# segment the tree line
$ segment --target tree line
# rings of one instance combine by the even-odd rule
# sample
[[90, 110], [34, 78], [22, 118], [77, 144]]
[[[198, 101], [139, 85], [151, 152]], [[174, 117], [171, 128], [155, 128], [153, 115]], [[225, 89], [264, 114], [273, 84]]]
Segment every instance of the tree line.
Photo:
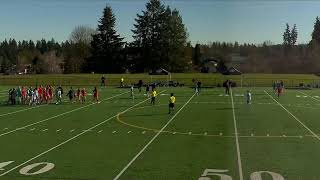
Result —
[[[283, 31], [283, 44], [274, 44], [269, 41], [259, 44], [252, 44], [233, 42], [214, 42], [192, 46], [188, 38], [188, 32], [179, 10], [166, 6], [159, 0], [149, 0], [142, 11], [136, 17], [132, 28], [133, 42], [125, 42], [123, 37], [116, 30], [116, 16], [109, 4], [104, 8], [96, 29], [81, 25], [74, 28], [68, 40], [58, 43], [54, 39], [48, 40], [43, 39], [36, 41], [28, 40], [18, 41], [11, 39], [0, 42], [0, 72], [19, 72], [28, 67], [31, 73], [77, 73], [86, 72], [109, 73], [140, 72], [145, 72], [162, 68], [172, 72], [198, 72], [207, 63], [212, 60], [217, 62], [217, 69], [226, 69], [227, 65], [234, 66], [245, 72], [262, 72], [273, 73], [277, 72], [302, 73], [318, 72], [320, 68], [319, 58], [320, 54], [320, 19], [316, 18], [310, 43], [297, 45], [298, 31], [296, 24], [291, 27], [288, 23]], [[246, 60], [240, 64], [233, 63], [234, 54]]]
[[[309, 43], [303, 44], [297, 44], [298, 34], [298, 28], [295, 23], [292, 27], [287, 23], [282, 34], [283, 40], [283, 44], [274, 44], [270, 41], [266, 41], [260, 44], [250, 44], [246, 43], [240, 44], [237, 42], [232, 43], [226, 42], [213, 42], [205, 44], [197, 44], [194, 49], [194, 55], [193, 57], [195, 66], [203, 66], [207, 61], [205, 60], [218, 60], [218, 66], [225, 67], [225, 64], [236, 67], [238, 69], [243, 72], [256, 73], [320, 73], [320, 21], [319, 17], [316, 17], [313, 29]], [[241, 62], [235, 62], [234, 58], [235, 54], [238, 58], [240, 57], [244, 60]]]
[[70, 73], [87, 72], [108, 73], [139, 72], [145, 72], [160, 68], [164, 68], [170, 71], [177, 72], [182, 72], [190, 70], [192, 66], [192, 47], [190, 42], [188, 42], [188, 34], [179, 11], [163, 4], [160, 0], [150, 0], [146, 5], [145, 9], [136, 18], [132, 29], [134, 42], [125, 42], [123, 37], [116, 31], [116, 17], [111, 7], [107, 5], [104, 9], [96, 30], [85, 26], [77, 26], [70, 35], [70, 39], [61, 43], [57, 43], [54, 39], [47, 41], [43, 39], [35, 42], [31, 41], [20, 41], [18, 42], [14, 39], [5, 40], [0, 45], [0, 50], [1, 72], [23, 69], [26, 65], [30, 65], [31, 69], [30, 71], [34, 73]]

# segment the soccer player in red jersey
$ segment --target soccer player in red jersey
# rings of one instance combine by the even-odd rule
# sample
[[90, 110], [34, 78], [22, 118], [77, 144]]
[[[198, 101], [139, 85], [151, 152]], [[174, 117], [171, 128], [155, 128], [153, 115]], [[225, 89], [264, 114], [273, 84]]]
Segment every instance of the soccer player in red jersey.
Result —
[[81, 102], [84, 103], [85, 103], [86, 99], [86, 95], [87, 95], [85, 88], [84, 87], [81, 91]]
[[78, 102], [82, 101], [81, 100], [81, 91], [79, 87], [76, 92], [76, 97]]
[[42, 103], [43, 99], [43, 90], [42, 86], [39, 86], [38, 89], [38, 99], [39, 97], [38, 102], [39, 104]]
[[49, 85], [48, 92], [49, 101], [51, 101], [53, 98], [53, 90], [51, 86], [52, 85]]
[[27, 91], [26, 87], [23, 86], [22, 89], [22, 103], [25, 104], [26, 104], [27, 98]]
[[48, 102], [48, 93], [47, 88], [44, 88], [43, 91], [43, 99], [47, 104]]

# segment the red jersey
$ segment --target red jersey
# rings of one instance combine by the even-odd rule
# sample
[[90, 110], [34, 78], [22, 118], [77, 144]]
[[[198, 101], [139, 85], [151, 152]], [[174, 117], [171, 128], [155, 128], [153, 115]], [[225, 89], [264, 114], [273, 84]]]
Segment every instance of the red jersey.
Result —
[[26, 88], [24, 86], [22, 89], [22, 96], [25, 97], [26, 97], [27, 93]]
[[48, 89], [48, 93], [51, 97], [53, 93], [52, 91], [52, 88], [50, 88]]
[[93, 93], [94, 93], [94, 97], [98, 97], [98, 90], [94, 90]]
[[43, 92], [43, 90], [40, 86], [38, 89], [38, 93], [40, 97], [41, 96]]
[[82, 96], [86, 96], [86, 91], [85, 90], [81, 90], [81, 94]]
[[48, 96], [48, 94], [46, 90], [43, 91], [43, 95], [46, 99]]

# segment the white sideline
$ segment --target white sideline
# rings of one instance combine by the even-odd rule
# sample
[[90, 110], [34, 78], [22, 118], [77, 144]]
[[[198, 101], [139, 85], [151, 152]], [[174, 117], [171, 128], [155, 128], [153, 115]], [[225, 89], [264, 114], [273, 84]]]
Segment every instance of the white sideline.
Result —
[[[95, 128], [100, 126], [116, 117], [117, 117], [118, 113], [117, 114], [112, 116], [105, 120], [87, 129], [87, 131], [84, 131], [70, 138], [55, 146], [37, 155], [22, 163], [1, 174], [0, 173], [0, 177], [5, 175], [14, 170], [24, 165], [37, 158], [42, 156], [63, 145], [90, 131], [91, 130], [95, 129]], [[132, 106], [121, 112], [119, 113], [124, 113], [137, 106], [149, 100], [150, 98], [147, 99], [142, 101]], [[166, 90], [162, 91], [163, 92]]]
[[300, 93], [313, 99], [319, 102], [320, 102], [320, 100], [313, 97], [307, 94], [302, 92], [303, 91], [297, 91]]
[[307, 126], [294, 115], [280, 103], [275, 99], [268, 93], [264, 90], [265, 93], [272, 99], [280, 106], [289, 114], [298, 122], [307, 130], [316, 138], [320, 141], [320, 137], [315, 133]]
[[[75, 111], [77, 111], [93, 105], [97, 103], [90, 103], [90, 104], [74, 109], [73, 110], [62, 113], [48, 118], [35, 122], [22, 127], [17, 128], [13, 130], [0, 134], [0, 138], [1, 137], [8, 134], [15, 132], [19, 130], [24, 129], [31, 126], [47, 121], [64, 115], [71, 113]], [[101, 102], [104, 101], [109, 100], [122, 95], [126, 93], [127, 93], [129, 92], [125, 92], [120, 94], [119, 94], [108, 98], [101, 101]]]
[[46, 104], [43, 105], [35, 106], [27, 108], [26, 108], [19, 110], [7, 113], [1, 114], [0, 113], [0, 117], [6, 116], [12, 114], [14, 114], [20, 112], [27, 111], [28, 110], [37, 108], [42, 107], [48, 105]]
[[237, 159], [239, 171], [239, 179], [242, 180], [243, 180], [243, 173], [241, 157], [239, 142], [238, 132], [237, 127], [237, 123], [235, 115], [233, 96], [232, 88], [230, 88], [231, 90], [230, 89], [231, 96], [230, 94], [231, 99], [232, 109], [234, 125], [235, 137], [236, 143], [237, 155]]
[[174, 115], [157, 133], [141, 150], [136, 154], [133, 158], [119, 173], [113, 180], [118, 180], [121, 176], [134, 162], [148, 147], [164, 130], [173, 120], [181, 111], [192, 99], [196, 94], [193, 94], [190, 98]]

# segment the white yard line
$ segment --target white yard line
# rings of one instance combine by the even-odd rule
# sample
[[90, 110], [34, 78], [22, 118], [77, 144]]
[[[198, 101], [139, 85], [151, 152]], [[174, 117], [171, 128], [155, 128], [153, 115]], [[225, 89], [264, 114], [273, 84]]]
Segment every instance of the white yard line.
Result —
[[[89, 131], [84, 131], [70, 138], [55, 146], [35, 156], [20, 164], [1, 174], [0, 173], [0, 177], [5, 175], [18, 168], [32, 161], [33, 160], [38, 158], [54, 150], [59, 147], [60, 147], [69, 142], [77, 138], [82, 135], [86, 134]], [[119, 114], [116, 114], [101, 122], [87, 129], [88, 130], [92, 130], [98, 127], [115, 118]], [[132, 106], [121, 112], [119, 113], [125, 113], [135, 107], [149, 100], [150, 98], [147, 99], [142, 101]], [[164, 92], [163, 90], [162, 92]]]
[[[85, 108], [96, 104], [97, 103], [90, 103], [90, 104], [74, 109], [57, 115], [41, 120], [27, 125], [22, 127], [17, 128], [13, 130], [0, 134], [0, 138], [1, 137], [5, 135], [10, 134], [12, 133], [28, 127], [45, 122], [50, 120], [64, 115], [69, 114], [71, 113]], [[127, 92], [123, 93], [122, 93], [111, 97], [106, 99], [102, 100], [103, 101], [115, 98], [116, 97], [120, 96], [126, 93], [129, 93]]]
[[[7, 113], [1, 114], [0, 113], [0, 117], [9, 115], [21, 112], [33, 109], [38, 108], [49, 105], [50, 104], [42, 104], [40, 105], [35, 106], [27, 108], [26, 108], [19, 110]], [[66, 102], [65, 100], [64, 102]]]
[[320, 137], [315, 133], [307, 126], [294, 115], [280, 103], [275, 99], [267, 92], [264, 90], [264, 92], [280, 106], [289, 114], [298, 122], [308, 131], [316, 138], [320, 141]]
[[320, 102], [320, 100], [313, 97], [307, 94], [302, 92], [303, 91], [297, 91], [302, 94], [315, 100], [319, 102]]
[[193, 98], [196, 94], [193, 94], [185, 104], [177, 111], [174, 115], [157, 133], [144, 147], [140, 150], [126, 166], [121, 170], [113, 180], [118, 180], [122, 175], [135, 161], [148, 147], [164, 130], [174, 119], [184, 108]]
[[7, 113], [1, 114], [0, 113], [0, 117], [1, 117], [13, 114], [25, 111], [37, 108], [42, 107], [48, 105], [46, 104], [43, 105], [35, 106], [27, 108], [26, 108], [19, 110]]
[[231, 93], [230, 97], [231, 97], [232, 110], [233, 116], [234, 125], [235, 137], [236, 143], [237, 155], [237, 159], [239, 171], [239, 179], [242, 180], [243, 180], [243, 171], [242, 166], [241, 155], [239, 143], [239, 139], [238, 135], [237, 124], [234, 107], [233, 94], [232, 89], [231, 87], [230, 93]]

